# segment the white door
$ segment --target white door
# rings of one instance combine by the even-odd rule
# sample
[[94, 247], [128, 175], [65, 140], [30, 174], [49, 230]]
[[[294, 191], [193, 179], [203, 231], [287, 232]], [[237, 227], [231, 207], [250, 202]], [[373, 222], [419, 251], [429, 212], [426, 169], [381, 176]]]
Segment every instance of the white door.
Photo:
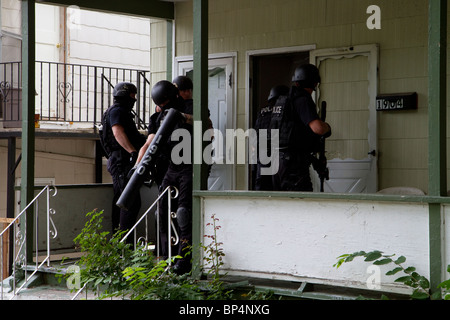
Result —
[[[322, 81], [315, 97], [318, 107], [322, 101], [327, 101], [327, 116], [326, 121], [332, 126], [332, 136], [326, 140], [326, 147], [330, 177], [329, 181], [325, 181], [324, 192], [353, 193], [375, 193], [377, 189], [377, 131], [376, 100], [378, 81], [377, 75], [378, 61], [378, 47], [373, 45], [346, 48], [315, 50], [311, 51], [310, 61], [319, 68]], [[319, 183], [317, 175], [313, 175], [315, 191], [319, 189]]]
[[[234, 128], [233, 95], [233, 58], [209, 58], [208, 105], [213, 128], [220, 131], [222, 139], [215, 139], [213, 143], [213, 165], [208, 180], [208, 190], [232, 190], [235, 186], [235, 164], [226, 164], [225, 156], [226, 136], [226, 129]], [[182, 62], [178, 61], [178, 75], [192, 75], [193, 63], [190, 59]]]

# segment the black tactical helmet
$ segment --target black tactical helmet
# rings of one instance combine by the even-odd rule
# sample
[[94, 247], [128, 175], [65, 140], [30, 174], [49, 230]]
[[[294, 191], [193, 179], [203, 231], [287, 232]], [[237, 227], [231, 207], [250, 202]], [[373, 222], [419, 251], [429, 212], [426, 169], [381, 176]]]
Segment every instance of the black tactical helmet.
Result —
[[303, 87], [308, 88], [314, 88], [316, 84], [321, 82], [321, 77], [320, 79], [319, 71], [317, 67], [311, 64], [306, 64], [296, 68], [293, 76], [292, 79], [293, 82], [299, 82]]
[[133, 93], [137, 94], [137, 88], [134, 84], [127, 82], [121, 82], [117, 84], [116, 85], [113, 90], [113, 97], [128, 97]]
[[268, 102], [279, 97], [280, 96], [287, 95], [289, 92], [289, 88], [286, 86], [282, 85], [278, 85], [278, 86], [273, 87], [270, 91], [268, 98]]
[[157, 106], [158, 104], [158, 106], [167, 101], [172, 101], [176, 98], [178, 94], [178, 90], [176, 86], [171, 82], [166, 80], [163, 80], [158, 82], [152, 87], [151, 94], [152, 99]]
[[185, 76], [178, 76], [172, 81], [177, 87], [180, 91], [188, 90], [192, 90], [193, 88], [193, 83], [191, 79], [189, 77]]

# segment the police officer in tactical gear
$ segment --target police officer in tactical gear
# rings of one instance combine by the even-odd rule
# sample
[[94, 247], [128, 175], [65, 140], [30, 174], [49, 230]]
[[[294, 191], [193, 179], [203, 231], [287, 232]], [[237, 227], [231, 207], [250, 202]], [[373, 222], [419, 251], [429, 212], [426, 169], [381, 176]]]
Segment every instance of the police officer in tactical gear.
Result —
[[[129, 230], [133, 227], [140, 209], [141, 204], [139, 195], [133, 206], [129, 210], [119, 209], [115, 204], [126, 186], [128, 173], [134, 165], [138, 155], [138, 151], [145, 142], [145, 137], [138, 131], [131, 111], [136, 101], [137, 88], [134, 84], [127, 82], [120, 82], [114, 88], [113, 92], [114, 102], [105, 112], [102, 119], [102, 123], [104, 136], [103, 140], [106, 153], [108, 157], [107, 168], [112, 177], [114, 193], [112, 219], [113, 231], [120, 230]], [[134, 237], [129, 236], [127, 240], [130, 244]]]
[[273, 109], [271, 121], [271, 129], [279, 129], [279, 169], [272, 179], [274, 190], [281, 191], [312, 191], [313, 189], [309, 172], [309, 168], [311, 164], [311, 154], [317, 146], [316, 144], [321, 136], [327, 137], [331, 135], [331, 128], [328, 123], [320, 120], [316, 106], [311, 95], [316, 89], [321, 80], [317, 67], [311, 64], [307, 64], [297, 67], [292, 78], [293, 85], [288, 96], [283, 96], [279, 97]]
[[[180, 142], [169, 139], [166, 144], [166, 148], [163, 152], [167, 155], [168, 163], [168, 168], [161, 182], [160, 191], [164, 190], [169, 186], [175, 187], [179, 190], [179, 195], [174, 201], [172, 208], [176, 208], [176, 223], [180, 238], [180, 242], [178, 246], [178, 253], [182, 258], [177, 260], [173, 268], [174, 272], [178, 274], [183, 274], [189, 272], [191, 268], [191, 258], [188, 254], [192, 243], [192, 162], [187, 163], [183, 163], [174, 162], [171, 158], [171, 152], [173, 147]], [[145, 144], [141, 149], [139, 153], [138, 162], [142, 158], [148, 148], [163, 120], [166, 110], [173, 108], [180, 112], [180, 121], [174, 129], [187, 129], [192, 138], [193, 130], [192, 104], [186, 104], [185, 100], [180, 96], [178, 88], [173, 83], [163, 80], [155, 84], [152, 89], [151, 94], [154, 103], [161, 108], [161, 112], [156, 116], [152, 116], [150, 120], [149, 131], [149, 135]], [[167, 198], [166, 196], [161, 199], [159, 216], [160, 226], [160, 251], [163, 258], [168, 257], [168, 246], [172, 243], [168, 237], [168, 230], [169, 222], [167, 216]]]
[[193, 101], [192, 99], [193, 91], [193, 83], [191, 79], [189, 77], [185, 76], [176, 76], [178, 77], [174, 78], [172, 82], [175, 84], [179, 91], [179, 95], [185, 100], [186, 104], [188, 104], [192, 105]]
[[[276, 102], [279, 96], [284, 96], [288, 95], [289, 91], [288, 87], [284, 85], [278, 85], [271, 88], [267, 100], [267, 105], [261, 109], [255, 123], [254, 129], [256, 130], [258, 138], [258, 149], [260, 148], [260, 130], [267, 130], [267, 134], [268, 140], [266, 144], [267, 148], [266, 152], [269, 157], [270, 155], [270, 124], [272, 112], [272, 109]], [[257, 162], [255, 170], [255, 190], [263, 190], [268, 191], [273, 190], [272, 183], [272, 175], [261, 175], [261, 168], [270, 166], [270, 164], [261, 164], [259, 157], [259, 150], [254, 150], [257, 156]]]

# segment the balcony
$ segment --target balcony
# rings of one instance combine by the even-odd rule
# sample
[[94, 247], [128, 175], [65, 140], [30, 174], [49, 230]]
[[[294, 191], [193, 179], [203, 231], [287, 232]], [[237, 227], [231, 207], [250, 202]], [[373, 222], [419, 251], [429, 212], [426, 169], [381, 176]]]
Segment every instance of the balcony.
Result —
[[[36, 78], [35, 85], [36, 94], [35, 99], [35, 115], [36, 127], [44, 129], [71, 130], [71, 129], [94, 130], [96, 124], [100, 123], [102, 114], [112, 103], [112, 91], [115, 84], [122, 81], [132, 82], [138, 87], [138, 98], [134, 110], [138, 129], [146, 129], [145, 119], [149, 119], [150, 111], [150, 83], [148, 79], [150, 71], [109, 67], [37, 61], [35, 65]], [[0, 63], [0, 128], [7, 129], [16, 129], [21, 128], [22, 112], [21, 96], [22, 70], [21, 62]]]

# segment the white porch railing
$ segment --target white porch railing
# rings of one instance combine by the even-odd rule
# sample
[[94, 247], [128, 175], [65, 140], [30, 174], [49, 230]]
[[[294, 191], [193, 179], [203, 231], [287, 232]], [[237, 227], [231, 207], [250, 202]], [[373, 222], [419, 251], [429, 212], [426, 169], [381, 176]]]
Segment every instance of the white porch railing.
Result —
[[[57, 192], [55, 186], [46, 185], [35, 197], [8, 225], [5, 229], [0, 232], [0, 256], [2, 257], [0, 263], [0, 300], [4, 300], [4, 278], [3, 269], [4, 257], [3, 246], [3, 235], [12, 230], [13, 234], [13, 261], [11, 279], [12, 277], [12, 294], [10, 299], [13, 299], [41, 267], [46, 263], [50, 267], [50, 238], [56, 238], [57, 234], [56, 228], [51, 217], [56, 212], [50, 206], [50, 196], [56, 196]], [[46, 254], [41, 263], [39, 263], [39, 198], [46, 196]], [[27, 247], [28, 243], [27, 238], [27, 210], [34, 205], [34, 218], [35, 252], [31, 258], [27, 256], [28, 251]], [[22, 279], [18, 279], [18, 268], [24, 269], [24, 277], [22, 285], [17, 288], [16, 286]], [[35, 260], [35, 267], [33, 272], [29, 275], [27, 274], [28, 266], [28, 262]]]
[[[176, 219], [176, 215], [171, 209], [171, 200], [178, 197], [178, 190], [174, 187], [168, 186], [158, 197], [146, 211], [142, 215], [132, 228], [128, 231], [122, 239], [121, 242], [124, 242], [137, 227], [147, 216], [150, 211], [156, 206], [159, 212], [159, 201], [167, 192], [168, 196], [168, 220], [170, 223], [168, 226], [168, 237], [173, 245], [177, 245], [179, 241], [179, 237], [172, 219]], [[134, 243], [135, 245], [142, 240], [144, 241], [144, 245], [147, 246], [149, 237], [148, 236], [148, 226], [147, 219], [145, 219], [145, 236], [138, 239], [136, 239], [136, 231], [134, 234]], [[156, 247], [157, 257], [159, 257], [159, 218], [159, 214], [157, 214], [156, 217], [157, 226], [156, 231]], [[168, 251], [168, 258], [171, 259], [171, 247], [169, 244]], [[172, 229], [174, 233], [174, 236], [172, 236]]]
[[[179, 237], [172, 219], [176, 219], [176, 214], [172, 210], [171, 202], [178, 197], [178, 189], [174, 187], [169, 186], [162, 192], [161, 192], [157, 198], [142, 215], [135, 224], [124, 236], [121, 240], [123, 243], [134, 231], [134, 248], [136, 248], [136, 244], [140, 243], [142, 246], [148, 247], [149, 232], [147, 216], [152, 210], [156, 206], [158, 212], [160, 208], [159, 206], [159, 202], [167, 193], [168, 209], [168, 221], [171, 223], [168, 223], [168, 239], [170, 239], [168, 247], [168, 258], [170, 262], [172, 259], [171, 245], [177, 245], [179, 242]], [[157, 222], [156, 231], [156, 256], [159, 257], [160, 256], [159, 249], [159, 227], [160, 223], [159, 218], [159, 214], [156, 214], [156, 224]], [[145, 223], [145, 235], [138, 239], [135, 231], [138, 226], [143, 220]], [[85, 283], [84, 286], [80, 288], [72, 298], [74, 300], [87, 288]], [[171, 264], [169, 261], [169, 268]]]

